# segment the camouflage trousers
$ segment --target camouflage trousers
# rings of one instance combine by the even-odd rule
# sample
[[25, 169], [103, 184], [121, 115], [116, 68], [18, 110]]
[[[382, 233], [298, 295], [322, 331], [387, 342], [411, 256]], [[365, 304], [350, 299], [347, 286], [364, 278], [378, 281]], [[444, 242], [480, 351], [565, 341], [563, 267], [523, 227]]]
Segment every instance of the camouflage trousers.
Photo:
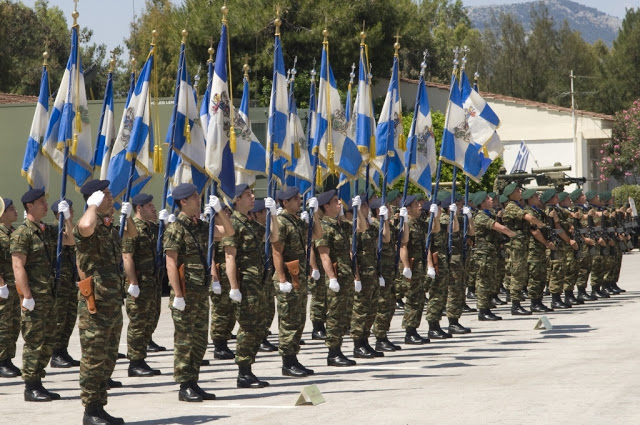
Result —
[[592, 257], [591, 272], [591, 287], [594, 288], [600, 288], [600, 287], [604, 281], [605, 269], [605, 257], [600, 255]]
[[22, 378], [26, 381], [34, 381], [40, 379], [45, 376], [45, 368], [51, 358], [53, 349], [53, 338], [56, 324], [55, 320], [51, 320], [55, 313], [55, 299], [49, 295], [37, 294], [33, 296], [35, 303], [34, 311], [22, 310], [21, 325], [21, 330], [24, 341], [22, 360], [23, 361]]
[[255, 358], [260, 344], [265, 336], [265, 317], [268, 307], [267, 300], [265, 295], [265, 291], [261, 280], [254, 281], [244, 278], [240, 285], [242, 296], [242, 300], [236, 307], [236, 316], [239, 326], [237, 337], [235, 363], [241, 366], [249, 366], [255, 362]]
[[16, 343], [20, 333], [21, 321], [21, 317], [20, 300], [16, 290], [15, 282], [5, 282], [8, 285], [9, 295], [7, 299], [0, 298], [0, 361], [9, 360], [14, 358], [16, 354]]
[[336, 349], [341, 347], [344, 336], [350, 323], [351, 313], [353, 305], [354, 291], [353, 279], [339, 279], [340, 289], [337, 293], [328, 288], [329, 282], [328, 277], [325, 284], [327, 297], [326, 332], [325, 346], [331, 349]]
[[135, 298], [127, 293], [126, 302], [126, 312], [129, 318], [129, 323], [127, 331], [127, 358], [132, 361], [141, 360], [147, 358], [147, 348], [152, 336], [153, 331], [155, 327], [155, 319], [158, 301], [157, 296], [157, 284], [155, 280], [149, 280], [142, 279], [138, 280], [140, 291], [139, 297]]
[[156, 298], [155, 307], [155, 311], [153, 312], [151, 328], [151, 336], [154, 333], [158, 325], [161, 313], [162, 307], [161, 302], [162, 304], [162, 290], [163, 292], [162, 284], [163, 286], [162, 280], [159, 280], [156, 286], [156, 292], [155, 296]]
[[575, 250], [569, 246], [566, 251], [565, 262], [565, 278], [563, 284], [563, 291], [573, 291], [575, 288], [577, 280], [577, 275], [579, 267], [579, 259], [575, 258]]
[[619, 277], [620, 269], [622, 258], [622, 254], [615, 254], [615, 255], [607, 257], [607, 262], [606, 271], [604, 277], [604, 282], [609, 283], [616, 283]]
[[450, 260], [449, 269], [449, 274], [447, 290], [446, 313], [448, 318], [460, 319], [462, 311], [465, 301], [465, 269], [464, 269], [461, 255], [452, 255]]
[[583, 245], [581, 258], [577, 260], [576, 271], [576, 286], [580, 289], [586, 289], [588, 284], [589, 275], [591, 272], [591, 266], [592, 260], [589, 254], [589, 248]]
[[547, 277], [547, 256], [544, 250], [540, 251], [531, 249], [528, 256], [528, 282], [527, 287], [529, 295], [532, 300], [539, 300], [543, 298], [544, 286], [545, 288]]
[[405, 282], [405, 302], [403, 319], [402, 324], [402, 328], [419, 328], [421, 321], [422, 313], [424, 309], [425, 301], [425, 287], [426, 275], [423, 270], [421, 262], [415, 262], [412, 268], [412, 277], [409, 281], [404, 278]]
[[[511, 274], [507, 275], [507, 259], [505, 258], [498, 251], [496, 262], [496, 278], [494, 284], [493, 295], [499, 294], [501, 284], [505, 289], [509, 290], [510, 275]], [[506, 256], [506, 250], [503, 250], [503, 252]]]
[[427, 305], [426, 318], [427, 322], [440, 321], [442, 312], [443, 312], [446, 306], [447, 298], [447, 291], [449, 283], [449, 267], [446, 254], [438, 254], [438, 261], [439, 269], [435, 279], [431, 279], [431, 283], [428, 294], [429, 294], [429, 299]]
[[321, 273], [320, 279], [316, 281], [312, 278], [308, 279], [309, 290], [311, 294], [310, 313], [310, 320], [313, 322], [326, 322], [327, 306], [327, 287], [324, 283], [325, 279], [324, 273]]
[[285, 293], [278, 290], [276, 294], [278, 317], [278, 351], [281, 356], [292, 355], [298, 354], [300, 350], [300, 341], [303, 331], [306, 319], [306, 310], [308, 294], [306, 283], [300, 282], [299, 290], [294, 288], [290, 293]]
[[491, 309], [490, 299], [494, 294], [494, 289], [497, 281], [496, 274], [496, 253], [482, 252], [475, 252], [477, 272], [476, 273], [476, 284], [477, 306], [479, 310]]
[[221, 294], [217, 294], [211, 293], [211, 314], [210, 335], [212, 341], [227, 341], [231, 339], [232, 331], [235, 325], [236, 321], [235, 305], [229, 297], [230, 284], [225, 274], [220, 275]]
[[71, 335], [75, 326], [77, 318], [78, 290], [74, 281], [69, 281], [65, 282], [61, 282], [56, 295], [55, 306], [56, 327], [53, 340], [54, 342], [53, 349], [64, 349], [68, 347]]
[[376, 338], [383, 338], [387, 337], [387, 332], [389, 331], [391, 322], [396, 308], [395, 287], [393, 276], [394, 276], [393, 270], [387, 270], [383, 269], [383, 276], [385, 280], [385, 287], [378, 287], [377, 311], [373, 326], [373, 333]]
[[264, 331], [263, 334], [263, 339], [267, 337], [272, 323], [275, 316], [276, 306], [275, 298], [276, 292], [276, 288], [270, 277], [263, 284], [263, 288], [266, 301], [266, 309], [262, 317], [262, 322], [261, 326]]
[[90, 314], [85, 300], [81, 299], [78, 303], [78, 326], [82, 353], [80, 363], [80, 374], [79, 381], [81, 392], [81, 398], [83, 406], [100, 401], [103, 405], [107, 405], [107, 383], [113, 372], [117, 358], [121, 332], [123, 324], [122, 305], [115, 303], [103, 303], [96, 301], [97, 314]]
[[467, 259], [465, 267], [465, 288], [471, 288], [475, 291], [475, 281], [477, 268], [476, 263], [474, 252], [475, 251], [469, 250]]
[[561, 294], [563, 290], [563, 286], [566, 272], [566, 256], [567, 248], [564, 244], [564, 242], [558, 242], [556, 252], [556, 260], [549, 260], [548, 270], [549, 288], [551, 294]]
[[359, 292], [355, 292], [353, 304], [353, 308], [351, 318], [351, 336], [354, 340], [358, 340], [370, 337], [372, 327], [376, 317], [377, 311], [377, 306], [379, 290], [379, 283], [377, 273], [369, 274], [361, 274], [362, 290]]
[[198, 382], [201, 363], [206, 351], [208, 341], [207, 337], [209, 304], [209, 287], [205, 285], [191, 285], [187, 284], [187, 289], [184, 298], [186, 306], [183, 312], [173, 308], [174, 291], [172, 291], [169, 300], [174, 327], [174, 380], [179, 383], [192, 382]]
[[523, 301], [522, 291], [526, 287], [528, 280], [528, 267], [527, 263], [528, 251], [528, 246], [526, 246], [521, 243], [514, 243], [516, 240], [511, 240], [508, 252], [509, 261], [507, 266], [511, 277], [508, 278], [510, 295], [512, 301]]

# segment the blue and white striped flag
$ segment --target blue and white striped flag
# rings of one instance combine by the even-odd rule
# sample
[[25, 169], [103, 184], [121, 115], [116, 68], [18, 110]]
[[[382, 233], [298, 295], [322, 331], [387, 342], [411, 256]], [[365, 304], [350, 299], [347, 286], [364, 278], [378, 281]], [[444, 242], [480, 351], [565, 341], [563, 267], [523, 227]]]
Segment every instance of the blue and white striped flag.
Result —
[[[432, 119], [428, 97], [423, 75], [421, 74], [418, 86], [417, 99], [416, 103], [417, 107], [415, 111], [407, 142], [407, 151], [405, 154], [405, 163], [410, 168], [409, 175], [409, 179], [427, 193], [431, 194], [432, 181], [432, 177], [435, 172], [436, 168], [435, 137], [433, 129]], [[409, 163], [409, 157], [411, 153], [411, 160]]]
[[248, 75], [244, 75], [243, 96], [241, 102], [240, 109], [235, 116], [235, 125], [237, 141], [237, 149], [234, 155], [235, 171], [236, 184], [245, 183], [251, 185], [255, 184], [256, 175], [266, 176], [266, 151], [253, 132], [251, 126], [251, 122], [249, 118], [249, 113], [250, 93]]
[[403, 150], [407, 147], [399, 147], [400, 141], [403, 137], [403, 126], [401, 118], [401, 112], [402, 106], [399, 91], [398, 64], [398, 57], [394, 56], [392, 72], [385, 101], [381, 112], [376, 131], [376, 158], [372, 163], [380, 172], [384, 172], [386, 166], [387, 178], [387, 186], [393, 185], [398, 178], [402, 177], [405, 171], [404, 164], [404, 154]]
[[273, 168], [270, 172], [283, 184], [285, 179], [285, 167], [290, 164], [291, 158], [291, 147], [287, 138], [288, 104], [288, 92], [281, 41], [279, 34], [275, 34], [272, 86], [269, 109], [267, 140], [267, 147], [269, 154], [274, 154]]
[[513, 166], [511, 170], [511, 173], [526, 171], [527, 164], [529, 155], [529, 151], [527, 146], [524, 141], [521, 141], [520, 147]]
[[[345, 174], [350, 178], [356, 177], [362, 165], [362, 158], [354, 141], [354, 134], [347, 124], [345, 114], [342, 107], [335, 79], [330, 65], [328, 61], [326, 46], [323, 46], [321, 65], [318, 101], [318, 108], [316, 116], [316, 129], [313, 148], [318, 148], [318, 154], [322, 161], [333, 171], [332, 167], [336, 170]], [[331, 128], [328, 127], [331, 120]]]
[[135, 165], [132, 189], [128, 196], [132, 197], [141, 191], [144, 186], [151, 178], [151, 174], [154, 169], [154, 160], [159, 161], [154, 155], [155, 144], [150, 115], [151, 95], [149, 86], [154, 63], [155, 46], [153, 46], [138, 79], [134, 90], [123, 113], [117, 137], [114, 143], [107, 172], [107, 178], [110, 182], [110, 189], [116, 204], [120, 204], [126, 195], [127, 185], [132, 165]]
[[116, 135], [114, 115], [113, 85], [112, 76], [113, 72], [109, 72], [105, 90], [105, 95], [103, 103], [101, 116], [99, 125], [94, 157], [91, 164], [94, 168], [99, 166], [101, 179], [106, 179], [108, 166]]
[[467, 118], [469, 128], [473, 142], [477, 145], [484, 146], [493, 136], [495, 131], [500, 125], [500, 121], [498, 117], [492, 109], [476, 90], [473, 89], [463, 68], [461, 72], [462, 100]]
[[26, 179], [30, 187], [47, 191], [49, 184], [49, 175], [50, 167], [49, 162], [42, 152], [42, 145], [44, 141], [49, 119], [48, 106], [49, 108], [49, 83], [47, 66], [43, 65], [39, 97], [36, 107], [26, 147], [21, 173]]
[[356, 115], [354, 123], [355, 127], [355, 138], [356, 144], [363, 156], [365, 160], [369, 159], [369, 155], [375, 156], [375, 152], [371, 152], [376, 149], [375, 142], [375, 122], [373, 104], [371, 97], [371, 81], [368, 69], [364, 49], [364, 45], [360, 45], [359, 71], [358, 88], [355, 103], [355, 107], [354, 111]]
[[290, 80], [289, 101], [288, 106], [289, 112], [287, 136], [289, 139], [288, 143], [291, 147], [291, 164], [286, 171], [287, 175], [287, 186], [295, 185], [303, 195], [311, 186], [312, 172], [309, 150], [305, 133], [300, 119], [298, 114], [297, 105], [294, 92], [296, 70], [293, 68]]
[[206, 137], [208, 133], [209, 115], [209, 110], [211, 90], [212, 81], [213, 79], [214, 65], [213, 61], [209, 61], [208, 64], [207, 82], [207, 86], [201, 102], [200, 109], [200, 124], [202, 129], [205, 136], [205, 145], [206, 143]]
[[72, 34], [71, 51], [51, 113], [45, 137], [44, 148], [45, 154], [60, 173], [63, 168], [65, 143], [70, 146], [68, 159], [67, 174], [75, 183], [77, 187], [82, 186], [92, 175], [91, 161], [94, 153], [92, 148], [91, 133], [82, 65], [78, 47], [78, 26], [72, 26]]
[[222, 23], [221, 36], [218, 46], [211, 86], [209, 109], [209, 122], [206, 137], [206, 150], [205, 167], [208, 174], [216, 181], [221, 192], [229, 199], [233, 199], [235, 195], [235, 175], [233, 154], [230, 141], [231, 121], [230, 117], [232, 104], [229, 96], [228, 85], [228, 74], [226, 56], [228, 42], [227, 35], [227, 25]]

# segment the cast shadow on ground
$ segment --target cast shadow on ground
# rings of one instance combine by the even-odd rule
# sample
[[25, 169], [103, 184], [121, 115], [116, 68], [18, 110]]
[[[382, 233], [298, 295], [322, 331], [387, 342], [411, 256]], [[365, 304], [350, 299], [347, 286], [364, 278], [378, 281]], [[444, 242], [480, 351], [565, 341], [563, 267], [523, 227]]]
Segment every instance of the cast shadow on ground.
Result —
[[205, 424], [221, 419], [229, 418], [229, 416], [217, 415], [216, 416], [210, 415], [195, 415], [193, 416], [185, 416], [169, 418], [155, 419], [145, 420], [141, 421], [127, 422], [128, 424], [137, 425], [164, 425], [168, 424], [189, 425]]

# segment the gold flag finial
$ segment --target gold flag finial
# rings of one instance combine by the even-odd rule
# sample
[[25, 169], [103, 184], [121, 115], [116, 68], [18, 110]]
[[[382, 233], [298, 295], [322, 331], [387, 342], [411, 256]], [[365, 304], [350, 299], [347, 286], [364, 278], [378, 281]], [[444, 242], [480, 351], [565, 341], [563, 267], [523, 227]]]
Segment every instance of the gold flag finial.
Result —
[[111, 51], [110, 50], [111, 56], [111, 58], [109, 68], [109, 72], [112, 73], [115, 68], [116, 62], [116, 57], [119, 52], [120, 51], [116, 48]]
[[222, 7], [221, 10], [223, 15], [222, 22], [222, 23], [226, 25], [228, 23], [227, 16], [229, 10], [226, 4], [226, 0], [225, 3]]
[[47, 66], [47, 63], [49, 55], [48, 51], [45, 50], [45, 52], [43, 52], [43, 66]]
[[395, 51], [394, 56], [398, 57], [398, 52], [401, 46], [399, 42], [399, 39], [402, 37], [398, 34], [393, 37], [397, 40], [396, 41], [393, 46]]
[[208, 50], [209, 58], [207, 62], [208, 63], [213, 63], [214, 59], [213, 55], [215, 54], [215, 50], [213, 46], [213, 37], [211, 37], [210, 40], [210, 46]]
[[188, 35], [188, 31], [185, 29], [183, 29], [181, 33], [182, 37], [181, 43], [184, 44], [186, 44], [186, 39]]
[[274, 21], [275, 29], [275, 36], [280, 36], [280, 29], [282, 22], [280, 18], [281, 12], [280, 5], [276, 5], [276, 17]]
[[327, 28], [326, 28], [322, 31], [323, 39], [324, 37], [323, 44], [328, 42], [328, 40], [329, 32]]
[[246, 79], [250, 78], [249, 77], [250, 68], [248, 64], [249, 58], [249, 57], [246, 53], [243, 58], [245, 63], [244, 62], [243, 68], [244, 78]]
[[131, 70], [134, 74], [136, 71], [136, 65], [137, 61], [136, 61], [135, 57], [132, 57], [130, 62], [131, 66]]
[[73, 26], [77, 26], [77, 18], [79, 17], [79, 13], [77, 10], [77, 8], [78, 0], [74, 0], [74, 11], [72, 12], [72, 16], [74, 20], [73, 25]]

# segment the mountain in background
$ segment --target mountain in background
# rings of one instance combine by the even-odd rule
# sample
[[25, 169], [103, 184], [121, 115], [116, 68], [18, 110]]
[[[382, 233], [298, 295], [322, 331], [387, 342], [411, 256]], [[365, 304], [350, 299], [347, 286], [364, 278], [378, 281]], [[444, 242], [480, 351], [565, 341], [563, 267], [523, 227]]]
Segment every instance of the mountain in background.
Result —
[[566, 20], [572, 30], [580, 31], [584, 40], [591, 44], [600, 38], [610, 47], [615, 40], [622, 22], [619, 18], [609, 15], [598, 10], [569, 0], [543, 0], [517, 4], [503, 5], [467, 6], [468, 15], [474, 27], [480, 30], [491, 25], [493, 15], [497, 16], [501, 13], [514, 15], [523, 25], [526, 32], [530, 32], [530, 14], [531, 8], [537, 6], [540, 2], [544, 3], [557, 26], [559, 26]]

